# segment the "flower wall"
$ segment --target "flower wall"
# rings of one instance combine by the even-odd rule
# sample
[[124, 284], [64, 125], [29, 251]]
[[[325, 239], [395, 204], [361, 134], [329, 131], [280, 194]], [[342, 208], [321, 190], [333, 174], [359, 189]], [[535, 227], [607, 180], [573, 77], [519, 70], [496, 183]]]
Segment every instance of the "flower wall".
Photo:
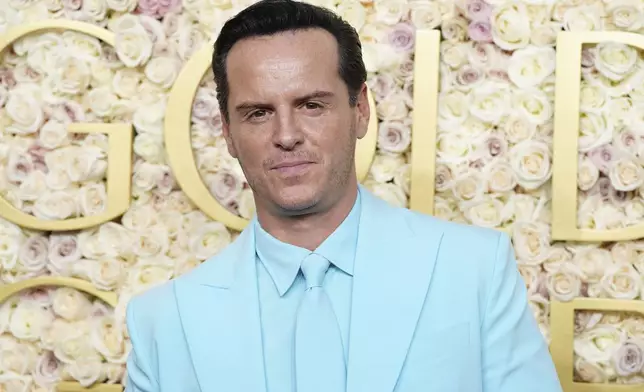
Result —
[[[66, 125], [77, 122], [126, 122], [135, 125], [132, 206], [120, 220], [78, 232], [52, 233], [29, 231], [0, 219], [0, 278], [3, 285], [44, 275], [83, 278], [99, 289], [118, 293], [119, 303], [115, 309], [73, 289], [46, 287], [24, 291], [0, 306], [0, 391], [51, 391], [60, 380], [77, 380], [87, 387], [95, 382], [122, 383], [129, 344], [124, 325], [124, 312], [128, 299], [134, 294], [186, 272], [229, 244], [238, 235], [196, 209], [177, 186], [164, 151], [163, 122], [169, 90], [183, 65], [194, 52], [214, 39], [224, 21], [254, 0], [5, 0], [0, 8], [0, 34], [22, 24], [56, 17], [99, 25], [116, 33], [115, 47], [76, 32], [50, 32], [31, 35], [17, 41], [1, 55], [0, 74], [0, 194], [16, 207], [45, 221], [100, 214], [106, 207], [105, 172], [108, 158], [105, 134], [67, 134]], [[550, 238], [550, 215], [556, 34], [561, 31], [614, 30], [644, 33], [644, 0], [472, 1], [450, 0], [319, 0], [315, 2], [337, 11], [359, 31], [379, 121], [377, 153], [365, 185], [380, 197], [395, 205], [408, 206], [415, 29], [442, 29], [438, 122], [435, 215], [444, 219], [488, 227], [506, 227], [512, 234], [519, 267], [529, 291], [530, 303], [545, 338], [549, 339], [549, 304], [552, 299], [563, 301], [582, 296], [641, 300], [644, 269], [644, 247], [640, 241], [602, 244], [553, 243]], [[584, 228], [609, 229], [636, 224], [644, 219], [644, 62], [640, 51], [615, 42], [584, 47], [582, 64], [581, 127], [579, 143], [579, 224]], [[644, 323], [637, 315], [580, 313], [576, 317], [575, 379], [588, 382], [641, 383], [644, 346]], [[207, 72], [194, 99], [191, 132], [197, 166], [213, 197], [235, 214], [248, 219], [255, 211], [251, 192], [237, 163], [225, 149], [212, 75]]]

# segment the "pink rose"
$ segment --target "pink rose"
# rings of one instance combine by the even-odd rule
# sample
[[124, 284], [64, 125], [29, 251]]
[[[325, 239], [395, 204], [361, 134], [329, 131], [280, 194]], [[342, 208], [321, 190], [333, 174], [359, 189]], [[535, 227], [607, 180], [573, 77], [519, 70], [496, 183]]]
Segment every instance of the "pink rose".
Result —
[[164, 17], [167, 13], [177, 7], [181, 4], [181, 0], [139, 0], [136, 12], [155, 18], [160, 18]]
[[613, 146], [609, 145], [604, 145], [596, 148], [590, 151], [588, 154], [588, 156], [593, 164], [594, 163], [601, 173], [608, 175], [609, 170], [612, 164], [618, 157], [618, 152]]
[[614, 352], [613, 359], [613, 364], [618, 375], [625, 377], [640, 373], [644, 365], [644, 344], [638, 340], [629, 339], [623, 343], [621, 347]]
[[62, 380], [61, 375], [61, 364], [55, 357], [52, 351], [44, 351], [37, 361], [35, 370], [33, 374], [34, 380], [38, 385], [50, 385], [58, 382]]
[[227, 205], [232, 201], [237, 199], [243, 188], [243, 181], [232, 174], [222, 171], [216, 173], [213, 175], [208, 177], [208, 183], [210, 192], [215, 198], [218, 201], [223, 205]]
[[389, 42], [397, 51], [402, 52], [407, 52], [412, 51], [414, 47], [415, 35], [415, 30], [412, 24], [405, 23], [400, 23], [394, 26], [388, 37], [389, 38]]
[[491, 26], [489, 22], [481, 21], [474, 21], [469, 24], [468, 29], [468, 34], [471, 40], [478, 42], [492, 42]]
[[455, 81], [459, 86], [468, 88], [469, 89], [474, 85], [483, 80], [485, 75], [482, 69], [468, 65], [465, 65], [458, 70], [456, 76]]
[[396, 81], [393, 76], [389, 73], [381, 73], [370, 79], [367, 83], [376, 101], [380, 101], [390, 94], [393, 90], [397, 88]]
[[47, 261], [49, 243], [47, 237], [37, 235], [31, 237], [21, 245], [18, 258], [23, 269], [27, 272], [39, 272], [45, 268]]
[[467, 4], [466, 9], [466, 15], [470, 20], [475, 21], [481, 21], [488, 22], [490, 18], [492, 11], [492, 7], [488, 4], [480, 1], [474, 0]]
[[5, 67], [0, 67], [0, 86], [2, 86], [8, 89], [10, 89], [16, 86], [17, 82], [16, 80], [12, 69]]

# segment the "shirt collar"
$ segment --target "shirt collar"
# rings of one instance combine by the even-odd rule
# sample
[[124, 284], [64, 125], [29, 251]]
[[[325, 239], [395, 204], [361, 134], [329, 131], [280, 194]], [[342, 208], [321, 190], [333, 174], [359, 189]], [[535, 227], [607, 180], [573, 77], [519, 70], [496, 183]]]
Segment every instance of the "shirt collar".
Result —
[[[284, 295], [292, 285], [299, 271], [302, 260], [311, 253], [309, 250], [280, 241], [264, 230], [256, 219], [255, 221], [256, 253], [259, 259], [263, 264], [275, 284], [280, 296]], [[349, 275], [353, 275], [355, 252], [357, 241], [361, 205], [359, 192], [351, 212], [340, 225], [314, 252], [323, 256], [330, 261], [333, 265]]]

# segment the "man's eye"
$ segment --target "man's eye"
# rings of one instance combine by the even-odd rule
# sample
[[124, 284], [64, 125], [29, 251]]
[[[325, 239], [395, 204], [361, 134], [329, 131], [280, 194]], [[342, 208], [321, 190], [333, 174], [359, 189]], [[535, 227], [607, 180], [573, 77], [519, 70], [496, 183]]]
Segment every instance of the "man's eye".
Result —
[[257, 110], [253, 112], [252, 112], [249, 117], [256, 118], [260, 118], [266, 115], [266, 110]]
[[312, 110], [318, 109], [322, 106], [320, 104], [313, 102], [307, 102], [305, 105], [306, 108]]

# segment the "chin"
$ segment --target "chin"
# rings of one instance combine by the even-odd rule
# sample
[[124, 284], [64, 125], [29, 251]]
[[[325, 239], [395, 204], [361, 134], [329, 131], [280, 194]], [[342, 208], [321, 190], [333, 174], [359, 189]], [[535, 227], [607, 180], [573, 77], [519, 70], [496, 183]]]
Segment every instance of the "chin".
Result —
[[312, 189], [315, 187], [288, 187], [280, 192], [275, 201], [279, 208], [288, 213], [297, 214], [302, 213], [306, 213], [313, 209], [318, 204], [320, 197], [320, 192], [316, 189]]

